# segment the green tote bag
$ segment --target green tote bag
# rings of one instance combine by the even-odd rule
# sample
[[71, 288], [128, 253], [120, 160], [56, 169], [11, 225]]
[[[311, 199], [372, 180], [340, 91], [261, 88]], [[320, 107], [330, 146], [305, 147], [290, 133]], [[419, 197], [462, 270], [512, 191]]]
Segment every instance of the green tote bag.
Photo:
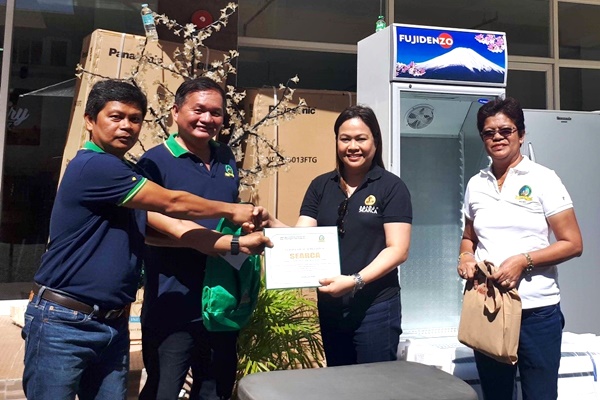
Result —
[[[233, 331], [240, 330], [249, 322], [256, 305], [261, 282], [261, 268], [260, 255], [249, 255], [238, 271], [223, 258], [218, 256], [209, 256], [207, 260], [202, 295], [202, 316], [205, 327], [210, 331]], [[221, 218], [216, 230], [224, 234], [241, 234], [241, 227], [235, 225], [227, 219]]]

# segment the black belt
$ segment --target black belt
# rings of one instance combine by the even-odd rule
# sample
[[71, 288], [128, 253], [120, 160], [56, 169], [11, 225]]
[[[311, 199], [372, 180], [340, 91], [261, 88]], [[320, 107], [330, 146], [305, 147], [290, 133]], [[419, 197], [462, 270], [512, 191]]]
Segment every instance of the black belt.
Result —
[[[100, 319], [110, 320], [119, 318], [127, 314], [128, 307], [110, 310], [104, 310], [100, 309], [95, 311], [94, 307], [73, 298], [69, 296], [53, 290], [50, 288], [46, 287], [42, 293], [41, 298], [72, 310], [87, 314], [93, 314], [93, 317]], [[35, 283], [32, 291], [34, 295], [37, 295], [43, 287]]]

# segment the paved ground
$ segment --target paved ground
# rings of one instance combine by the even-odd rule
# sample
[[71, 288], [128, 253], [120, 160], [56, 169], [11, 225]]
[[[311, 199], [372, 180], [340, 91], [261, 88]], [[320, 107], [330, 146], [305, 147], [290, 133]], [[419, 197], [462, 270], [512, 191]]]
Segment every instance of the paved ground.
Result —
[[[0, 316], [0, 400], [26, 400], [25, 396], [22, 390], [22, 384], [21, 380], [23, 369], [23, 360], [24, 342], [20, 337], [21, 328], [13, 323], [11, 317], [7, 316]], [[143, 373], [143, 364], [141, 356], [141, 351], [135, 347], [131, 353], [129, 385], [129, 394], [128, 399], [137, 399], [139, 391], [145, 379], [145, 373]]]

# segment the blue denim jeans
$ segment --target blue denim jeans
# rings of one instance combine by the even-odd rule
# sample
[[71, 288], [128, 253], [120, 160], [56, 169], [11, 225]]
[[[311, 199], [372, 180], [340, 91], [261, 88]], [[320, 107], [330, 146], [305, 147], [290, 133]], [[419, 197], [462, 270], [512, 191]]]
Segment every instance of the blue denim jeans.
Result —
[[129, 366], [129, 341], [128, 320], [126, 316], [108, 321], [99, 321], [91, 315], [72, 310], [34, 296], [27, 307], [22, 335], [25, 340], [25, 367], [23, 377], [23, 388], [28, 400], [45, 399], [60, 400], [75, 399], [76, 394], [81, 400], [95, 399], [110, 400], [126, 399], [127, 377]]
[[392, 361], [397, 359], [397, 352], [401, 330], [401, 313], [400, 298], [398, 294], [390, 299], [373, 305], [368, 308], [364, 317], [356, 329], [349, 329], [338, 326], [333, 326], [321, 320], [321, 331], [326, 358], [327, 366], [347, 365], [378, 362], [383, 361]]
[[522, 396], [523, 400], [548, 400], [557, 399], [558, 371], [560, 364], [561, 352], [562, 330], [564, 326], [564, 317], [560, 308], [560, 304], [549, 306], [523, 310], [518, 351], [518, 363], [514, 366], [498, 362], [480, 353], [475, 352], [475, 359], [485, 400], [512, 400], [515, 393], [515, 378], [518, 367], [520, 377]]

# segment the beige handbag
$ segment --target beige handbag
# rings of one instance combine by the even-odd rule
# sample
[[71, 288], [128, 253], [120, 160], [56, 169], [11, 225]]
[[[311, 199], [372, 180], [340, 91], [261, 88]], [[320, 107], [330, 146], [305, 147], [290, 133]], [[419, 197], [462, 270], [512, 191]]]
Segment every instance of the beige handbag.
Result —
[[[458, 340], [465, 345], [486, 355], [500, 362], [515, 365], [518, 359], [517, 354], [522, 312], [520, 296], [515, 288], [509, 290], [496, 286], [493, 281], [486, 279], [497, 269], [491, 262], [485, 261], [477, 264], [478, 269], [475, 279], [467, 281], [464, 293], [463, 303], [458, 333]], [[478, 280], [478, 285], [474, 286], [474, 280]]]

